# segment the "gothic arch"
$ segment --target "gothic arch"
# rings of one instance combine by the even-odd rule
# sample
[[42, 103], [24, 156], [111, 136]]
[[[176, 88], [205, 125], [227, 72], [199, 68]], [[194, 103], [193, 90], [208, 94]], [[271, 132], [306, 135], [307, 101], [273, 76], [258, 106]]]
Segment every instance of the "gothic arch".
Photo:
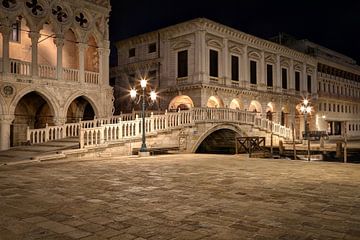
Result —
[[48, 104], [51, 110], [54, 114], [54, 116], [57, 116], [59, 112], [59, 105], [56, 99], [54, 99], [53, 94], [48, 91], [44, 89], [34, 88], [30, 86], [30, 87], [25, 88], [18, 92], [18, 93], [11, 103], [9, 109], [9, 113], [10, 115], [14, 115], [16, 107], [19, 102], [25, 95], [29, 93], [34, 92], [41, 96]]
[[70, 96], [67, 101], [64, 105], [63, 112], [62, 111], [62, 116], [67, 116], [67, 112], [69, 108], [71, 103], [76, 99], [80, 97], [81, 97], [88, 101], [91, 105], [94, 111], [95, 115], [95, 116], [100, 117], [101, 115], [99, 111], [99, 109], [96, 103], [91, 97], [86, 95], [85, 93], [81, 93], [77, 92]]
[[216, 131], [221, 130], [229, 130], [233, 131], [237, 134], [241, 136], [247, 136], [247, 135], [238, 125], [232, 124], [225, 124], [221, 123], [214, 126], [205, 131], [193, 145], [192, 143], [193, 147], [191, 149], [191, 153], [195, 153], [198, 148], [203, 141], [209, 136]]

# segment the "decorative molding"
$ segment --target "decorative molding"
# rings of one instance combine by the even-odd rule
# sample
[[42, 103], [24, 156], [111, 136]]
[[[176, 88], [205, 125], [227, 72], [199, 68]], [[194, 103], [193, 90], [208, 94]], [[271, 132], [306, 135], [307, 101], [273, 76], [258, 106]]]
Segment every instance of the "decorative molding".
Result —
[[220, 49], [224, 48], [224, 44], [218, 40], [214, 39], [207, 39], [206, 44], [207, 42], [207, 46], [213, 47], [219, 49]]
[[172, 44], [171, 47], [173, 50], [177, 50], [183, 48], [189, 48], [191, 45], [192, 44], [191, 41], [187, 40], [182, 40], [178, 41]]

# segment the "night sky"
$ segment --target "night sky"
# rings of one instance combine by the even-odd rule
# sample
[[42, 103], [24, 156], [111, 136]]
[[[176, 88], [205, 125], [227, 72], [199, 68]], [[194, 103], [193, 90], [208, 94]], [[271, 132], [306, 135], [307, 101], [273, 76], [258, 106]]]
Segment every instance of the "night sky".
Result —
[[[219, 1], [209, 0], [183, 0], [179, 1], [169, 0], [111, 0], [112, 10], [110, 14], [110, 38], [112, 42], [140, 34], [199, 17], [204, 17], [252, 35], [266, 39], [275, 36], [280, 32], [284, 32], [294, 36], [299, 39], [306, 39], [351, 57], [360, 63], [360, 1], [338, 0], [303, 0], [295, 1], [289, 0], [285, 1], [257, 0], [223, 0]], [[112, 64], [116, 57], [112, 53]]]

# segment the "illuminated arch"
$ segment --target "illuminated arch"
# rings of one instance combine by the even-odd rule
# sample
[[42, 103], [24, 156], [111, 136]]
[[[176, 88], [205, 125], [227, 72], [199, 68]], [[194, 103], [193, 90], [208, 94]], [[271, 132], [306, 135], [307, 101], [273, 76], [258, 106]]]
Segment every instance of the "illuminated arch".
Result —
[[67, 112], [72, 102], [78, 98], [81, 97], [88, 101], [92, 107], [94, 111], [95, 115], [95, 116], [99, 117], [100, 115], [99, 109], [96, 103], [92, 98], [88, 96], [83, 93], [76, 93], [74, 94], [67, 99], [69, 99], [66, 103], [63, 109], [62, 115], [65, 116], [67, 116]]
[[262, 113], [262, 109], [261, 105], [258, 101], [254, 100], [252, 100], [249, 106], [249, 111], [253, 112]]
[[232, 100], [229, 106], [230, 109], [235, 109], [240, 110], [244, 109], [244, 106], [242, 102], [239, 98], [236, 98]]
[[181, 96], [177, 96], [172, 99], [169, 105], [169, 110], [173, 109], [177, 109], [180, 108], [181, 110], [185, 110], [190, 109], [194, 107], [194, 104], [192, 100], [189, 96], [185, 95], [179, 95]]
[[219, 96], [210, 96], [207, 102], [207, 107], [212, 108], [223, 108], [224, 106], [224, 104], [222, 100]]

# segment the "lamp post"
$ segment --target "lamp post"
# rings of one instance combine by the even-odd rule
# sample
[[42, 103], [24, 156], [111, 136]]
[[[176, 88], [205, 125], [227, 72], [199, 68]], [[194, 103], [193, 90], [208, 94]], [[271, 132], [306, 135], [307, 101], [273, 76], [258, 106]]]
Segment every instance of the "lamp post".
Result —
[[310, 161], [310, 140], [308, 131], [307, 116], [310, 112], [311, 114], [311, 107], [309, 101], [306, 99], [304, 99], [301, 105], [300, 110], [304, 115], [304, 128], [305, 134], [304, 134], [307, 139], [308, 143], [307, 149], [308, 161]]
[[[141, 147], [139, 151], [139, 156], [149, 156], [149, 152], [148, 152], [146, 144], [145, 127], [145, 117], [146, 99], [147, 95], [146, 94], [147, 80], [145, 79], [141, 79], [140, 82], [140, 86], [142, 90], [142, 94], [138, 96], [140, 97], [139, 98], [137, 102], [138, 104], [142, 99], [142, 142]], [[137, 92], [135, 88], [130, 89], [130, 96], [133, 101], [135, 101], [137, 96]], [[157, 96], [155, 91], [151, 90], [149, 96], [152, 104], [156, 100]]]

